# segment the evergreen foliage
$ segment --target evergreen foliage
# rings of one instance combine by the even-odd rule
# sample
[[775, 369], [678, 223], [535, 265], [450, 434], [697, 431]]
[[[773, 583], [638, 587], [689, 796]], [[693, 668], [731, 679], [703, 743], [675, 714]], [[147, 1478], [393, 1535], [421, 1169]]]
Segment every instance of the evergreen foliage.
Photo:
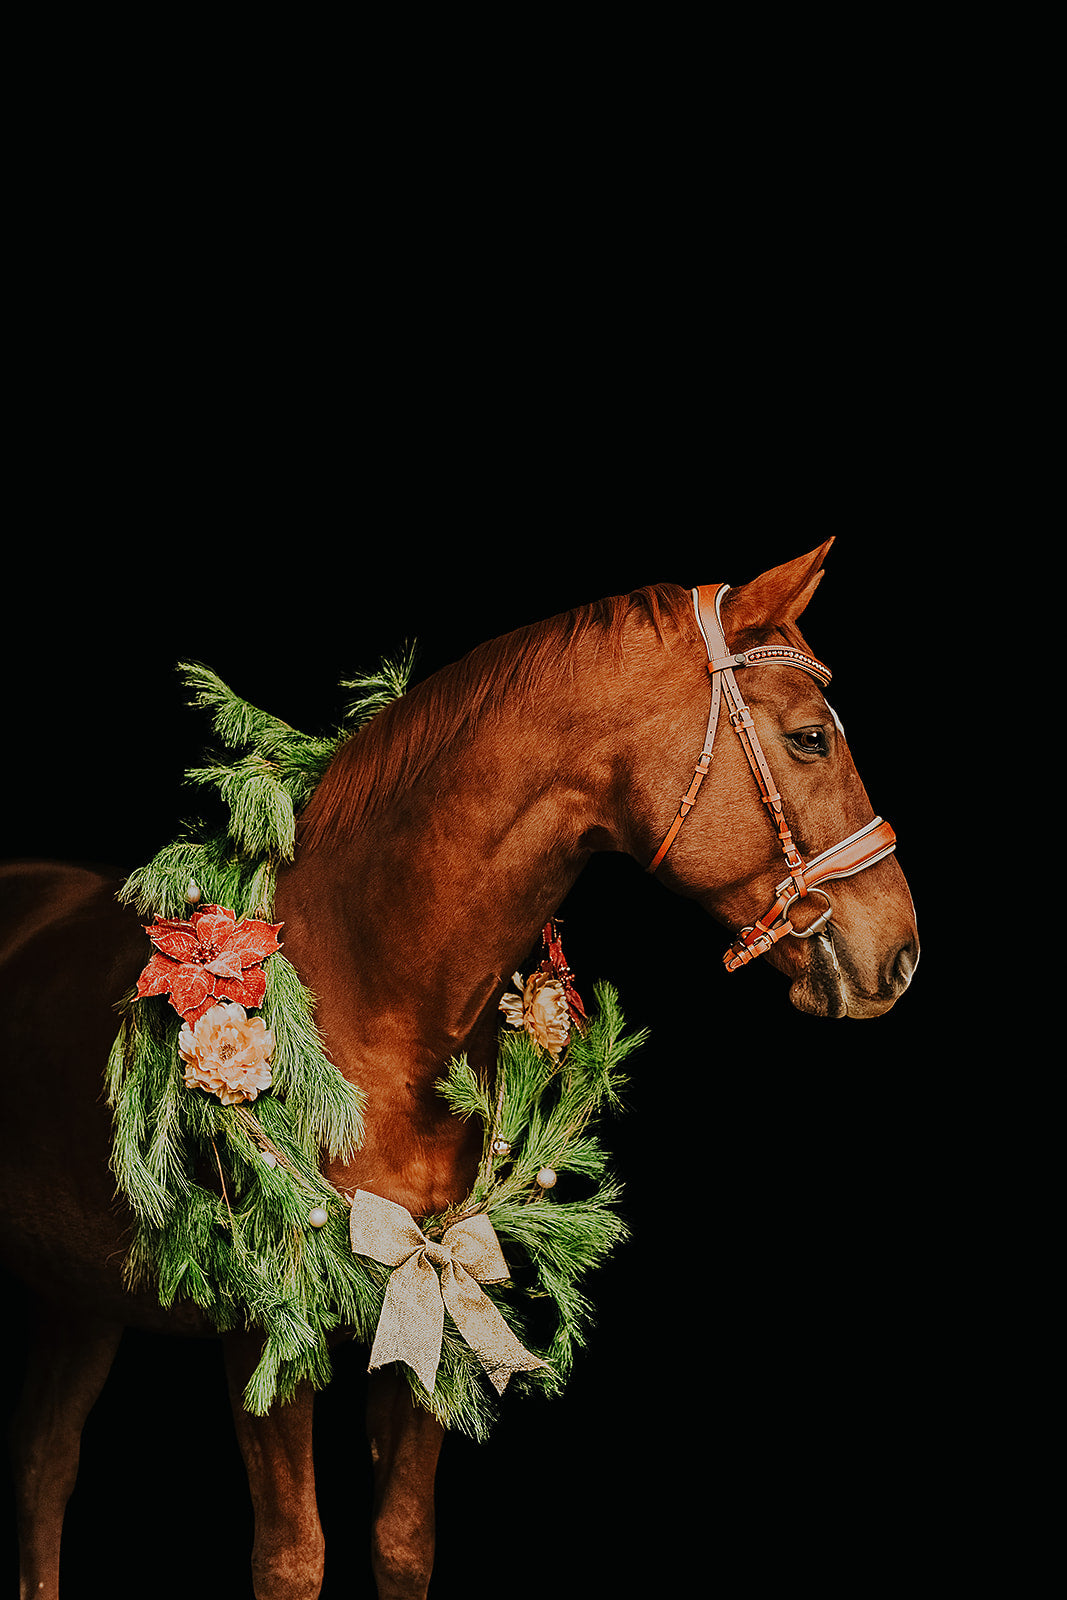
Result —
[[[250, 1383], [245, 1403], [257, 1413], [290, 1394], [302, 1378], [321, 1384], [330, 1375], [326, 1338], [339, 1325], [371, 1335], [382, 1291], [380, 1269], [353, 1256], [347, 1241], [347, 1208], [318, 1172], [320, 1149], [339, 1157], [357, 1150], [362, 1140], [362, 1096], [326, 1058], [314, 1021], [312, 1000], [285, 956], [277, 952], [264, 965], [267, 987], [261, 1012], [275, 1039], [271, 1092], [248, 1106], [228, 1107], [186, 1088], [176, 1044], [181, 1020], [166, 1001], [125, 998], [107, 1072], [107, 1095], [114, 1114], [112, 1170], [138, 1222], [125, 1270], [132, 1287], [153, 1282], [164, 1305], [189, 1298], [222, 1330], [257, 1324], [265, 1333], [264, 1355]], [[296, 818], [347, 730], [327, 738], [308, 737], [239, 698], [208, 667], [186, 663], [180, 669], [195, 703], [210, 711], [214, 734], [229, 750], [188, 773], [190, 781], [217, 789], [228, 820], [219, 827], [196, 822], [127, 880], [118, 897], [145, 918], [183, 916], [190, 882], [197, 885], [202, 903], [224, 905], [240, 917], [271, 919], [276, 866], [293, 855]], [[318, 1206], [329, 1218], [322, 1229], [308, 1227], [308, 1212]], [[368, 675], [368, 692], [383, 692], [383, 683]], [[388, 682], [399, 692], [403, 688], [395, 672]]]
[[[282, 953], [267, 957], [263, 1018], [275, 1036], [271, 1089], [252, 1104], [227, 1107], [185, 1084], [177, 1047], [181, 1019], [164, 998], [124, 999], [105, 1083], [114, 1123], [112, 1169], [137, 1222], [125, 1269], [131, 1286], [153, 1285], [163, 1305], [190, 1299], [221, 1331], [255, 1325], [265, 1334], [264, 1353], [244, 1395], [248, 1410], [261, 1415], [305, 1379], [320, 1387], [330, 1379], [329, 1336], [340, 1327], [371, 1344], [388, 1280], [388, 1269], [351, 1252], [347, 1201], [322, 1178], [319, 1154], [351, 1155], [362, 1140], [362, 1096], [326, 1058], [314, 1021], [313, 1000]], [[454, 1115], [482, 1120], [485, 1145], [476, 1183], [464, 1204], [420, 1224], [431, 1238], [474, 1210], [488, 1214], [514, 1275], [506, 1285], [483, 1286], [520, 1339], [550, 1366], [513, 1377], [513, 1386], [557, 1391], [565, 1381], [593, 1316], [579, 1283], [626, 1236], [606, 1155], [590, 1126], [597, 1115], [620, 1106], [624, 1062], [645, 1036], [625, 1033], [615, 991], [601, 984], [591, 1017], [557, 1061], [537, 1047], [524, 1030], [501, 1029], [496, 1079], [490, 1091], [462, 1056], [451, 1063], [440, 1087]], [[203, 903], [225, 905], [239, 917], [272, 918], [275, 868], [293, 855], [296, 817], [346, 732], [311, 738], [241, 700], [208, 668], [189, 664], [182, 674], [227, 752], [190, 771], [190, 780], [216, 789], [228, 815], [224, 826], [192, 825], [126, 881], [119, 898], [143, 916], [179, 917], [187, 913], [186, 889], [195, 881]], [[495, 1401], [475, 1356], [446, 1315], [441, 1361], [432, 1395], [409, 1373], [415, 1397], [447, 1426], [483, 1438], [495, 1414]], [[358, 692], [345, 713], [349, 727], [360, 725], [404, 691], [412, 666], [412, 650], [343, 686]], [[562, 1179], [560, 1195], [536, 1181], [547, 1166]], [[326, 1212], [324, 1226], [308, 1225], [312, 1207]]]
[[[506, 1258], [513, 1263], [525, 1296], [555, 1303], [556, 1326], [549, 1340], [529, 1345], [550, 1367], [513, 1378], [516, 1385], [561, 1388], [592, 1322], [592, 1307], [577, 1285], [627, 1237], [627, 1229], [615, 1209], [622, 1191], [608, 1171], [608, 1155], [590, 1126], [605, 1109], [619, 1110], [626, 1081], [622, 1065], [647, 1039], [645, 1032], [626, 1033], [615, 989], [602, 983], [594, 990], [594, 1006], [584, 1032], [575, 1028], [559, 1063], [539, 1047], [524, 1030], [501, 1030], [495, 1084], [491, 1094], [462, 1056], [452, 1062], [441, 1090], [456, 1116], [481, 1118], [485, 1128], [482, 1161], [469, 1199], [435, 1225], [446, 1228], [456, 1216], [485, 1210], [498, 1236]], [[546, 1167], [560, 1178], [595, 1184], [590, 1193], [557, 1199], [555, 1187], [543, 1189], [536, 1179]], [[499, 1308], [510, 1321], [509, 1290], [499, 1291]], [[494, 1153], [499, 1140], [509, 1146], [505, 1155]], [[435, 1223], [424, 1223], [424, 1231], [431, 1232]]]
[[383, 659], [377, 671], [342, 680], [340, 687], [356, 691], [356, 697], [347, 704], [345, 713], [346, 721], [353, 726], [362, 726], [394, 700], [399, 698], [405, 693], [414, 669], [416, 650], [414, 644], [409, 642], [400, 656]]

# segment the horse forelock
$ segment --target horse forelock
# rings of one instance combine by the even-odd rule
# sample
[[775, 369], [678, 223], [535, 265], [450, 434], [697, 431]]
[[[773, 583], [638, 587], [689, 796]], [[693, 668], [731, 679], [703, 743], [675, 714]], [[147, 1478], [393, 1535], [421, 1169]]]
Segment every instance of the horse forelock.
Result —
[[466, 656], [428, 677], [382, 711], [340, 747], [299, 820], [300, 847], [316, 848], [359, 831], [370, 819], [385, 810], [403, 786], [413, 783], [464, 732], [468, 733], [495, 716], [507, 705], [534, 705], [546, 692], [570, 679], [583, 644], [592, 638], [613, 665], [618, 662], [626, 625], [637, 615], [667, 649], [673, 635], [686, 631], [691, 612], [690, 591], [673, 584], [651, 585], [584, 605], [478, 645]]

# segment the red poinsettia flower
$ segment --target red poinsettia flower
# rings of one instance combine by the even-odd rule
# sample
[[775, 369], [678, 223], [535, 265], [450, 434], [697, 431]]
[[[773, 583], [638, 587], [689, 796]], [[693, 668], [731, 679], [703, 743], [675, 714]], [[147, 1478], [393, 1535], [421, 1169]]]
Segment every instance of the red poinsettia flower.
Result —
[[198, 908], [188, 919], [156, 919], [152, 926], [145, 929], [156, 949], [137, 983], [137, 999], [166, 994], [175, 1010], [193, 1025], [217, 1002], [228, 999], [248, 1008], [261, 1005], [267, 984], [261, 963], [279, 948], [278, 932], [281, 926], [251, 919], [236, 920], [235, 913], [218, 905]]

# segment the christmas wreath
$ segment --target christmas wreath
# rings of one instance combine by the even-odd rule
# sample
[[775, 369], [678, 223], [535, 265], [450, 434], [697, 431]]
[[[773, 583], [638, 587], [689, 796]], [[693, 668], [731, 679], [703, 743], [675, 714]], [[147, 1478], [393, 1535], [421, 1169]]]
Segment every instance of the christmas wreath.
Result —
[[315, 1025], [312, 999], [285, 957], [271, 916], [275, 870], [295, 852], [296, 818], [340, 742], [407, 687], [411, 654], [345, 686], [357, 692], [336, 735], [308, 737], [241, 700], [208, 668], [186, 664], [180, 671], [226, 752], [187, 776], [222, 797], [223, 821], [195, 824], [125, 882], [119, 898], [144, 918], [152, 952], [135, 989], [124, 998], [107, 1072], [107, 1097], [113, 1113], [112, 1169], [136, 1221], [125, 1270], [130, 1287], [152, 1284], [164, 1306], [186, 1298], [206, 1312], [219, 1332], [244, 1326], [262, 1329], [265, 1348], [243, 1399], [259, 1415], [305, 1380], [320, 1388], [331, 1378], [330, 1338], [343, 1329], [371, 1347], [371, 1366], [402, 1361], [417, 1400], [450, 1427], [483, 1438], [506, 1383], [556, 1392], [563, 1387], [593, 1317], [581, 1280], [625, 1238], [617, 1185], [592, 1125], [599, 1113], [619, 1107], [624, 1063], [645, 1035], [626, 1032], [614, 989], [601, 983], [588, 1013], [578, 994], [553, 921], [545, 928], [543, 959], [503, 1000], [496, 1074], [490, 1086], [462, 1055], [450, 1063], [439, 1087], [454, 1115], [483, 1124], [483, 1155], [471, 1194], [445, 1214], [417, 1219], [379, 1196], [336, 1192], [319, 1171], [320, 1152], [349, 1156], [362, 1140], [363, 1097], [328, 1060]]

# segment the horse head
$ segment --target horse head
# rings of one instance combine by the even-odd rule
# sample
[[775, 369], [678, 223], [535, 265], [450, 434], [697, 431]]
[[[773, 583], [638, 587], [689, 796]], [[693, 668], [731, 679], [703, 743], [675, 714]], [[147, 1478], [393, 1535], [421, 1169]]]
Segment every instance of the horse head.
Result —
[[[797, 625], [823, 575], [822, 561], [832, 541], [733, 590], [718, 584], [693, 591], [693, 625], [687, 632], [686, 671], [672, 674], [669, 703], [653, 713], [660, 723], [655, 737], [680, 754], [673, 778], [657, 773], [637, 808], [640, 824], [661, 840], [649, 864], [674, 890], [693, 898], [737, 935], [725, 961], [733, 971], [762, 954], [790, 979], [790, 999], [799, 1010], [819, 1016], [869, 1018], [887, 1012], [909, 983], [919, 955], [912, 897], [894, 853], [893, 829], [876, 817], [852, 758], [840, 720], [822, 693], [831, 673], [811, 652]], [[672, 824], [664, 831], [672, 789], [679, 770], [691, 779]], [[686, 775], [683, 756], [701, 756]]]

